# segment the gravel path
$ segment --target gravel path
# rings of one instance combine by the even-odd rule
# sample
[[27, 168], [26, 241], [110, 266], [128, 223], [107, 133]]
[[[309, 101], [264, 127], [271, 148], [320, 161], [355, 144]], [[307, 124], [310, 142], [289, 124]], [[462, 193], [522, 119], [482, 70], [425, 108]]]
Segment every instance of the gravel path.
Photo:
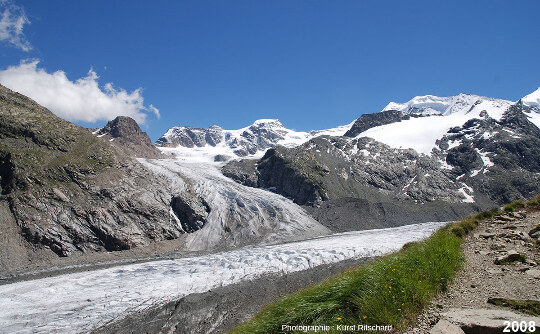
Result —
[[[438, 296], [418, 319], [417, 327], [408, 329], [404, 333], [428, 333], [433, 326], [439, 321], [443, 314], [453, 309], [505, 309], [488, 303], [488, 298], [497, 298], [540, 300], [540, 272], [536, 262], [540, 262], [539, 250], [534, 244], [538, 237], [532, 238], [527, 234], [540, 223], [540, 211], [523, 211], [497, 217], [482, 223], [466, 238], [463, 247], [466, 258], [466, 263], [447, 292]], [[526, 263], [517, 262], [512, 264], [500, 265], [494, 264], [497, 258], [508, 255], [512, 251], [526, 255]], [[518, 321], [521, 319], [505, 319], [511, 321]]]

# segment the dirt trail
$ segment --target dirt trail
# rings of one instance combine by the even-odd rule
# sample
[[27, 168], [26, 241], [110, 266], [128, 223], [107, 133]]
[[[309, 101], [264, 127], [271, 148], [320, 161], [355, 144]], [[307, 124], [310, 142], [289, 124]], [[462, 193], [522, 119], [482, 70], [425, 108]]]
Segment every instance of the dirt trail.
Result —
[[[466, 238], [463, 247], [466, 258], [466, 263], [455, 279], [454, 284], [449, 287], [448, 291], [438, 296], [418, 319], [417, 327], [409, 329], [404, 333], [436, 333], [449, 332], [449, 329], [438, 331], [432, 328], [442, 319], [449, 320], [460, 327], [473, 328], [474, 317], [480, 318], [477, 322], [484, 322], [488, 326], [494, 326], [494, 332], [499, 332], [504, 321], [536, 321], [536, 327], [540, 326], [539, 318], [510, 309], [488, 303], [489, 298], [503, 298], [517, 300], [531, 300], [540, 301], [540, 271], [538, 265], [540, 261], [538, 239], [540, 232], [530, 234], [540, 223], [540, 210], [528, 210], [502, 215], [483, 222]], [[504, 264], [506, 257], [511, 261], [513, 257], [519, 261]], [[459, 316], [472, 319], [454, 319]], [[474, 331], [464, 329], [466, 333], [474, 333]], [[509, 310], [513, 313], [503, 313]], [[524, 259], [519, 255], [526, 255]]]

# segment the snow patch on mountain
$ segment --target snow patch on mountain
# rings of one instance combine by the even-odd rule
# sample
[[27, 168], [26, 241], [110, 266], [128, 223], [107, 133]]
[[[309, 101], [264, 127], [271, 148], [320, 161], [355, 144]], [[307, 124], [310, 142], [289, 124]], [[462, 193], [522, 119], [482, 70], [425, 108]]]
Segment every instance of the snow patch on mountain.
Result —
[[540, 108], [540, 86], [537, 90], [530, 94], [522, 98], [522, 101], [525, 105], [536, 108]]
[[462, 183], [463, 185], [463, 187], [459, 189], [459, 191], [462, 195], [464, 197], [462, 201], [464, 203], [474, 203], [475, 201], [473, 195], [472, 197], [473, 190], [472, 188], [468, 186], [464, 183]]
[[480, 107], [487, 110], [490, 116], [497, 119], [501, 117], [500, 110], [501, 107], [507, 107], [513, 102], [475, 95], [462, 93], [454, 96], [446, 97], [441, 97], [430, 95], [418, 96], [405, 103], [399, 103], [391, 102], [381, 111], [396, 110], [406, 114], [414, 114], [426, 116], [437, 115], [449, 115], [458, 112], [468, 111], [473, 105], [481, 103]]
[[417, 114], [425, 117], [411, 117], [410, 119], [375, 127], [361, 133], [356, 137], [369, 137], [395, 148], [411, 148], [420, 153], [431, 154], [432, 149], [436, 147], [436, 141], [454, 127], [463, 125], [467, 121], [473, 118], [482, 118], [481, 113], [485, 111], [492, 118], [500, 120], [503, 114], [513, 103], [509, 101], [465, 94], [460, 94], [452, 97], [438, 97], [429, 95], [416, 97], [403, 104], [391, 103], [383, 110], [398, 110], [405, 114]]
[[536, 91], [522, 98], [522, 103], [532, 108], [531, 112], [526, 114], [530, 121], [538, 127], [540, 128], [540, 89], [539, 87]]
[[355, 122], [357, 120], [355, 120], [351, 122], [351, 123], [333, 128], [329, 129], [321, 130], [313, 130], [309, 132], [309, 139], [319, 136], [327, 135], [330, 136], [343, 136], [352, 126]]

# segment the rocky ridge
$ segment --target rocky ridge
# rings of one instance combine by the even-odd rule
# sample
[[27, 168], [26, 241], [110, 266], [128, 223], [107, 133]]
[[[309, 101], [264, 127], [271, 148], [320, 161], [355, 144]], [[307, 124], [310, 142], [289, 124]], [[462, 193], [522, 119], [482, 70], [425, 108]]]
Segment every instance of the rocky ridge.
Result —
[[214, 161], [226, 161], [233, 157], [243, 157], [252, 156], [263, 152], [269, 148], [279, 145], [290, 147], [298, 146], [311, 138], [323, 135], [342, 135], [349, 129], [352, 124], [347, 125], [325, 130], [316, 130], [309, 132], [299, 132], [286, 128], [278, 119], [261, 119], [246, 127], [236, 130], [225, 130], [215, 124], [206, 129], [181, 126], [177, 126], [170, 129], [161, 137], [157, 140], [156, 145], [168, 148], [189, 148], [206, 150], [215, 154]]
[[403, 120], [407, 120], [413, 117], [421, 117], [423, 114], [417, 114], [413, 113], [407, 114], [397, 110], [384, 110], [378, 113], [366, 114], [362, 115], [356, 120], [352, 126], [344, 135], [348, 137], [355, 137], [363, 132], [375, 127], [402, 121]]
[[102, 128], [94, 131], [93, 134], [100, 138], [106, 139], [114, 145], [124, 151], [126, 155], [134, 157], [147, 158], [157, 158], [161, 157], [160, 151], [155, 147], [147, 133], [142, 131], [135, 120], [129, 117], [123, 116], [119, 116], [110, 121]]
[[183, 146], [188, 148], [210, 146], [214, 147], [219, 146], [229, 147], [236, 156], [245, 156], [254, 154], [258, 151], [263, 150], [274, 146], [280, 141], [284, 140], [286, 136], [290, 131], [283, 126], [279, 120], [260, 120], [247, 127], [239, 130], [225, 130], [215, 124], [207, 129], [188, 127], [174, 127], [170, 129], [161, 137], [157, 140], [156, 144], [160, 146], [169, 147]]

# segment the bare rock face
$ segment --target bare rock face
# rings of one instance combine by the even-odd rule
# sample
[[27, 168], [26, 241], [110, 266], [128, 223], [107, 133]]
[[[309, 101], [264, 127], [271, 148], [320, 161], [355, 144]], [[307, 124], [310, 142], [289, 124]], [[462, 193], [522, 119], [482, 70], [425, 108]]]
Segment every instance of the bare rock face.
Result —
[[173, 215], [173, 216], [182, 227], [183, 231], [187, 233], [191, 233], [201, 229], [206, 224], [206, 220], [210, 211], [209, 205], [202, 198], [194, 196], [195, 197], [187, 197], [173, 196], [170, 205]]
[[400, 111], [392, 110], [387, 110], [377, 113], [365, 114], [358, 118], [350, 129], [346, 132], [344, 136], [351, 137], [355, 137], [361, 133], [371, 128], [378, 126], [399, 122], [402, 120], [410, 119], [411, 116], [402, 114]]
[[243, 159], [241, 160], [232, 160], [222, 168], [222, 173], [226, 176], [231, 178], [241, 184], [251, 187], [258, 187], [257, 161], [253, 159]]
[[151, 141], [148, 135], [142, 131], [136, 121], [129, 117], [123, 116], [118, 116], [113, 120], [108, 122], [106, 126], [100, 129], [95, 133], [98, 137], [102, 137], [109, 140], [114, 145], [118, 147], [122, 150], [129, 156], [147, 158], [157, 158], [161, 156], [160, 152]]

